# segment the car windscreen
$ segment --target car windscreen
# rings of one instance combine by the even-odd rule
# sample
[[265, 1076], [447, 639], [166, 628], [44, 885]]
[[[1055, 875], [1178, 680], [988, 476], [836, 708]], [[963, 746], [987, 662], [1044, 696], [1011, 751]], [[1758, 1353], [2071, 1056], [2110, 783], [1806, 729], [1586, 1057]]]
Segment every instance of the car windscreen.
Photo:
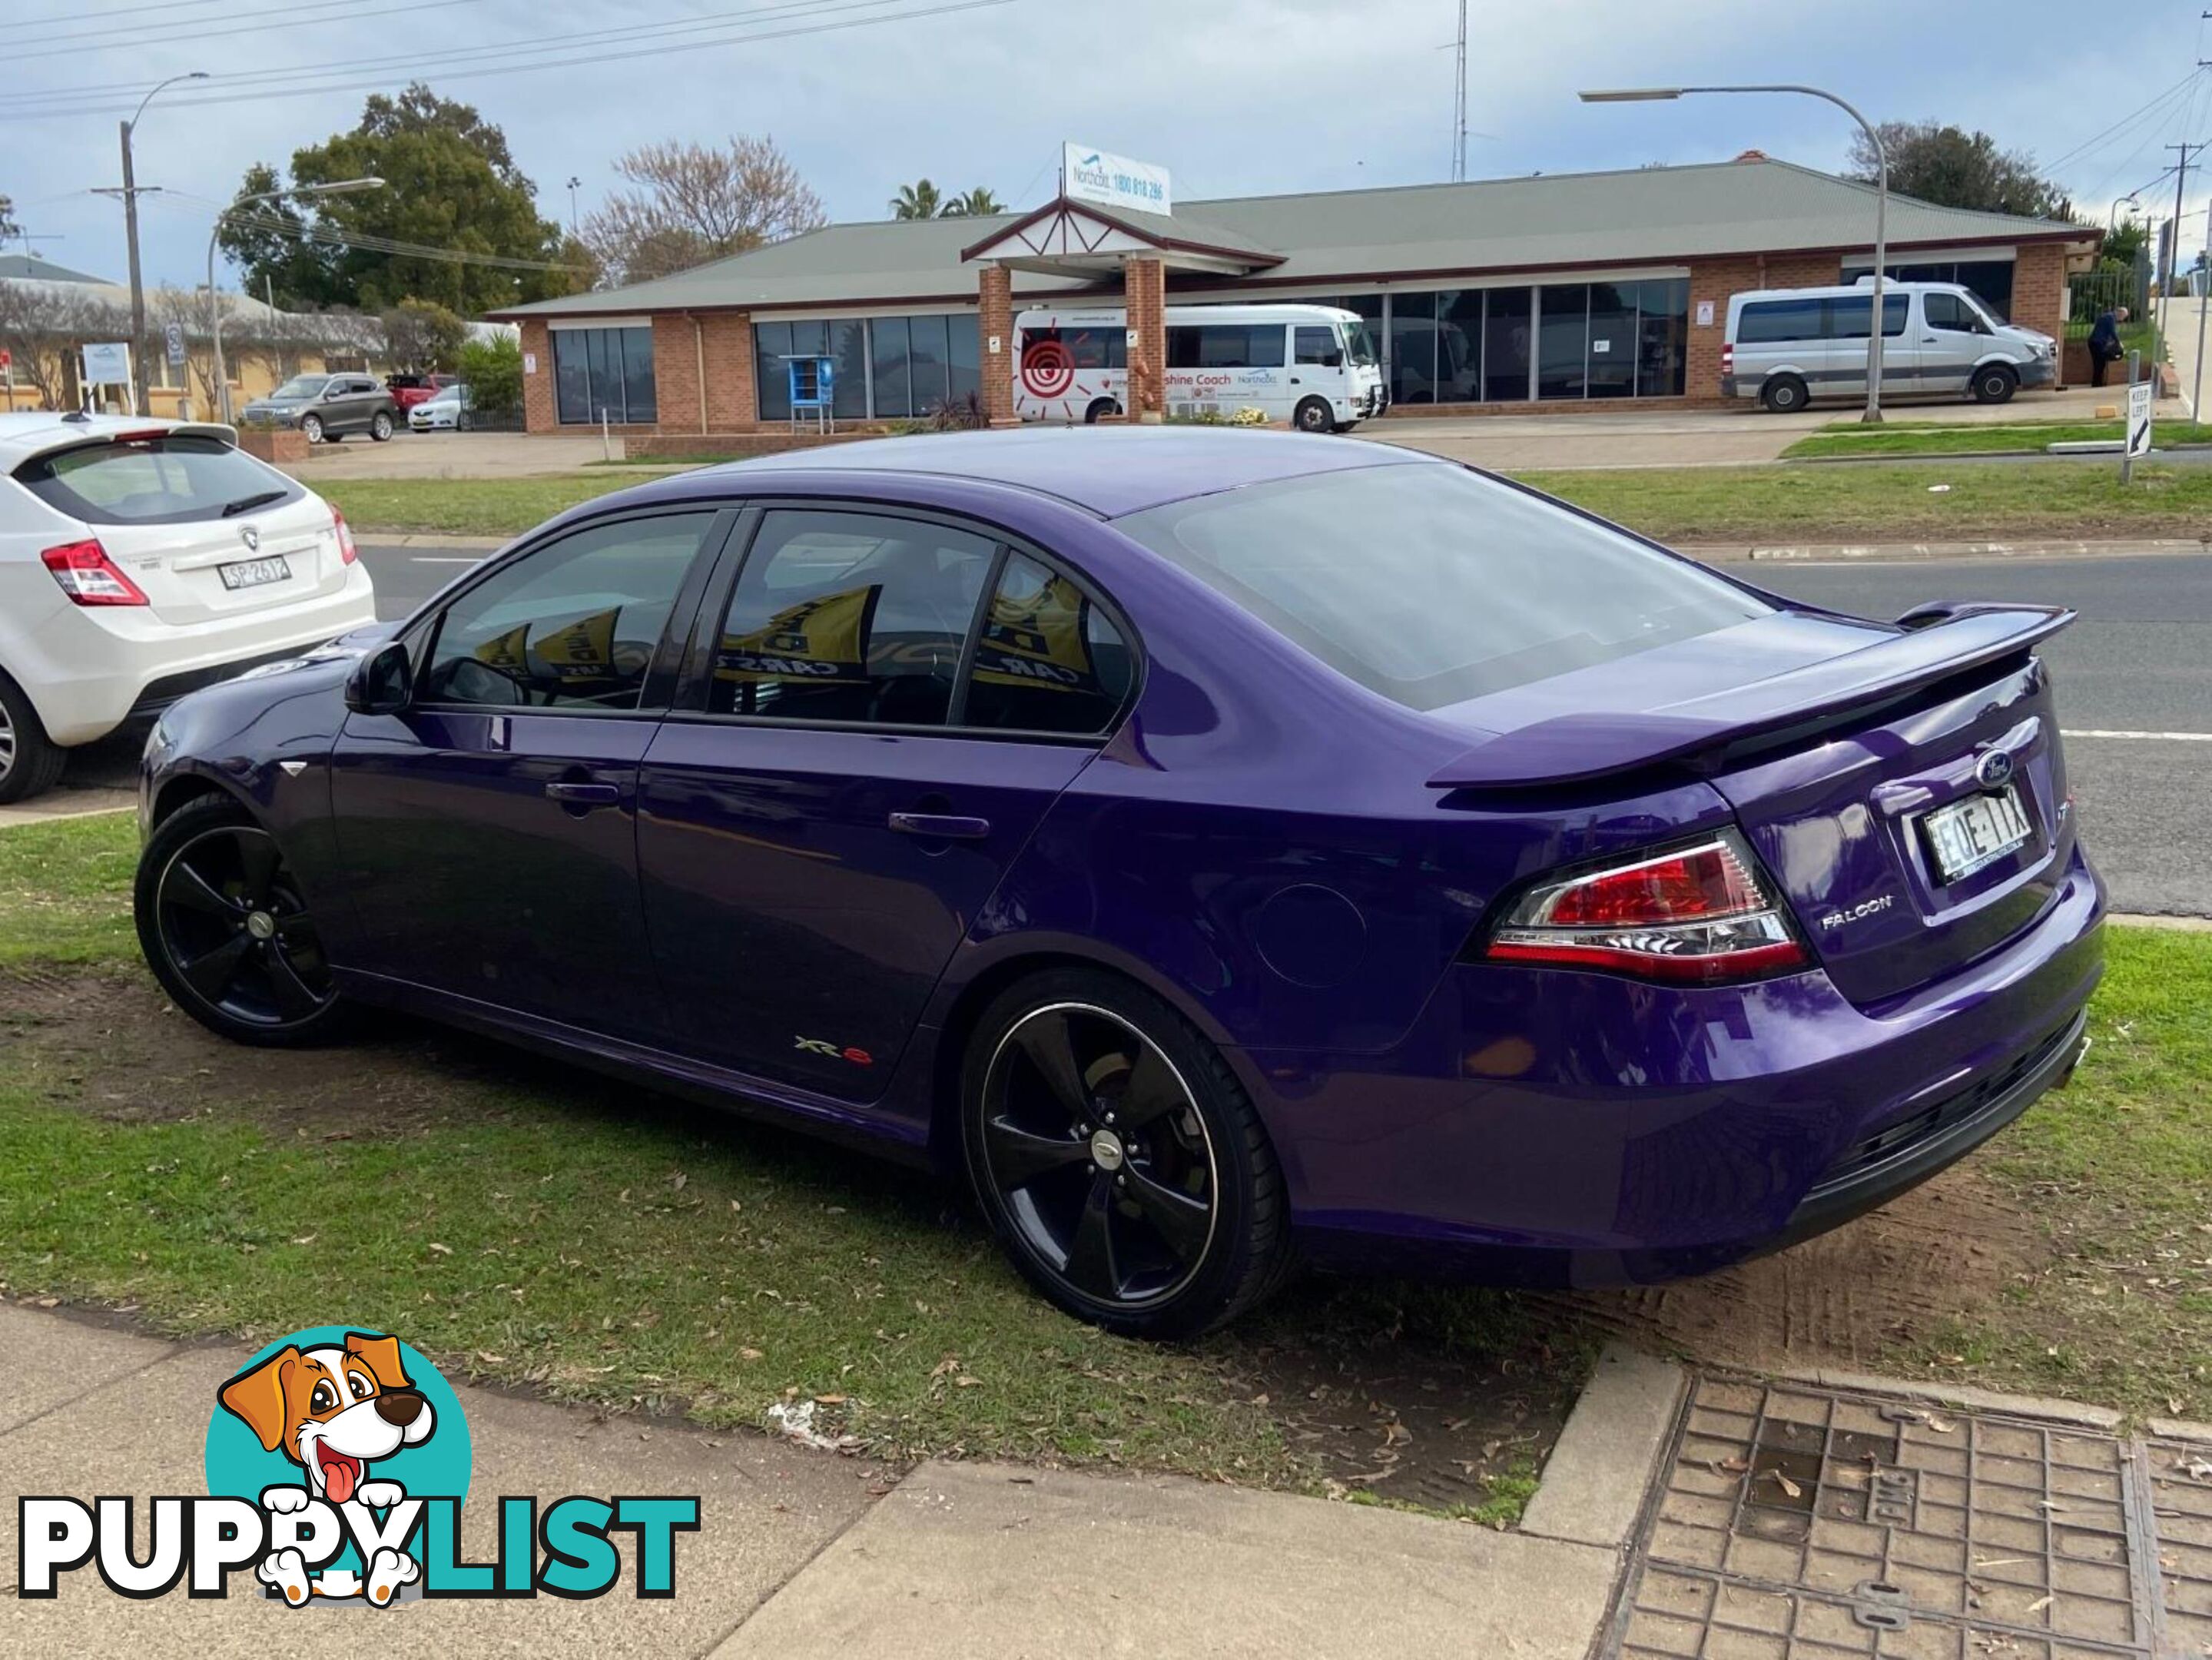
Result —
[[270, 400], [297, 400], [311, 398], [319, 395], [328, 382], [329, 377], [322, 375], [302, 375], [292, 378], [266, 395]]
[[1538, 496], [1456, 466], [1415, 463], [1379, 465], [1247, 487], [1150, 508], [1117, 520], [1115, 526], [1352, 680], [1415, 709], [1435, 708], [1767, 616], [1774, 608], [1730, 584]]
[[296, 498], [302, 491], [295, 483], [212, 435], [166, 433], [77, 447], [33, 459], [15, 471], [15, 479], [52, 508], [87, 522], [112, 524], [172, 524], [216, 520]]

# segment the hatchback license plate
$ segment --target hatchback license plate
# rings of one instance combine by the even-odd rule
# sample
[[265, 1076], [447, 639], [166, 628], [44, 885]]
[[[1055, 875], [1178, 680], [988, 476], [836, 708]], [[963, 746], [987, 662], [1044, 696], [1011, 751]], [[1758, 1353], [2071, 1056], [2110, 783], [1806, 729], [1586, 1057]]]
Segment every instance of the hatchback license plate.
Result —
[[2033, 833], [2016, 788], [2009, 786], [1999, 793], [1978, 794], [1950, 804], [1925, 815], [1922, 823], [1940, 883], [1954, 884], [2026, 844]]
[[216, 567], [225, 588], [233, 591], [289, 580], [292, 575], [287, 559], [280, 555], [222, 565]]

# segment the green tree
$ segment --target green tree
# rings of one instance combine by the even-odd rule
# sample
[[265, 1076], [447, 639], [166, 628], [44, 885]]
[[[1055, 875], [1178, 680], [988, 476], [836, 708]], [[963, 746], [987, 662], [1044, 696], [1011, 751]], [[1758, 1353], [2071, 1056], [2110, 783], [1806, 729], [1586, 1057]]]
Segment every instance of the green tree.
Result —
[[2140, 218], [2123, 221], [2107, 234], [2101, 246], [2100, 255], [2100, 265], [2134, 267], [2148, 239], [2148, 224]]
[[[310, 222], [290, 204], [258, 204], [245, 218], [227, 222], [218, 240], [245, 273], [249, 291], [271, 283], [284, 305], [386, 310], [410, 297], [434, 301], [461, 314], [571, 292], [589, 278], [573, 272], [453, 261], [380, 249], [354, 239], [374, 238], [507, 260], [558, 265], [564, 238], [558, 223], [538, 214], [533, 185], [518, 168], [502, 132], [468, 105], [444, 100], [417, 82], [397, 96], [372, 94], [356, 128], [294, 152], [289, 173], [293, 185], [321, 184], [373, 176], [386, 181], [382, 189], [304, 202], [322, 239], [303, 243], [297, 235]], [[278, 188], [276, 169], [258, 163], [246, 173], [240, 195]]]
[[[1887, 154], [1891, 191], [1946, 207], [2063, 220], [2074, 217], [2070, 202], [2058, 185], [2039, 174], [2031, 155], [2021, 150], [2002, 150], [1990, 135], [1927, 119], [1920, 122], [1890, 121], [1876, 127]], [[1854, 176], [1871, 182], [1878, 171], [1874, 147], [1863, 132], [1853, 140], [1849, 165]]]
[[520, 410], [522, 398], [523, 359], [518, 340], [502, 333], [489, 338], [471, 338], [460, 348], [459, 372], [464, 383], [469, 387], [473, 413], [508, 417]]
[[430, 301], [404, 299], [381, 316], [387, 356], [393, 368], [405, 373], [423, 374], [454, 371], [468, 337], [468, 324], [452, 310]]
[[1006, 208], [988, 187], [978, 186], [944, 202], [939, 215], [945, 217], [987, 216], [1006, 212]]
[[890, 204], [895, 217], [900, 220], [921, 220], [939, 216], [944, 204], [940, 192], [927, 178], [922, 178], [913, 184], [902, 185]]

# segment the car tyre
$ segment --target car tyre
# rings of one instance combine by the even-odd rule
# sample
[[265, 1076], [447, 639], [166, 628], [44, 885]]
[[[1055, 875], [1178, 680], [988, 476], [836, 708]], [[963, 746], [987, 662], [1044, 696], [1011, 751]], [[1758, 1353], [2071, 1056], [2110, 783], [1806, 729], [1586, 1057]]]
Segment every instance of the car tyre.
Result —
[[319, 417], [312, 414], [302, 417], [299, 428], [310, 446], [321, 444], [325, 440], [325, 433], [324, 423]]
[[1127, 1336], [1158, 1339], [1189, 1338], [1232, 1320], [1279, 1288], [1292, 1268], [1286, 1194], [1279, 1164], [1254, 1106], [1217, 1048], [1157, 996], [1113, 974], [1076, 967], [1038, 973], [1002, 991], [984, 1011], [964, 1051], [959, 1103], [963, 1160], [975, 1195], [1017, 1269], [1047, 1298], [1074, 1316]]
[[1798, 375], [1784, 374], [1770, 377], [1762, 386], [1759, 396], [1760, 402], [1769, 412], [1780, 414], [1801, 411], [1808, 405], [1808, 392], [1806, 382]]
[[393, 424], [390, 413], [380, 410], [373, 417], [368, 432], [374, 441], [380, 443], [390, 440], [393, 433]]
[[291, 1048], [325, 1042], [338, 1034], [350, 1017], [350, 1007], [337, 991], [313, 918], [275, 839], [248, 811], [226, 794], [195, 800], [159, 823], [142, 851], [134, 888], [134, 914], [141, 950], [159, 983], [179, 1008], [219, 1036], [251, 1046]]
[[1334, 412], [1328, 402], [1316, 397], [1304, 399], [1297, 405], [1293, 417], [1293, 423], [1298, 431], [1312, 434], [1332, 433], [1335, 429]]
[[1113, 398], [1101, 398], [1093, 400], [1086, 410], [1085, 417], [1085, 424], [1097, 424], [1103, 417], [1121, 415], [1121, 405]]
[[1984, 366], [1976, 371], [1971, 383], [1971, 392], [1975, 401], [1987, 404], [2001, 404], [2009, 401], [2019, 385], [2017, 373], [2009, 365], [1996, 363]]
[[0, 805], [11, 804], [42, 794], [59, 781], [66, 763], [66, 751], [52, 743], [28, 697], [10, 678], [0, 672]]

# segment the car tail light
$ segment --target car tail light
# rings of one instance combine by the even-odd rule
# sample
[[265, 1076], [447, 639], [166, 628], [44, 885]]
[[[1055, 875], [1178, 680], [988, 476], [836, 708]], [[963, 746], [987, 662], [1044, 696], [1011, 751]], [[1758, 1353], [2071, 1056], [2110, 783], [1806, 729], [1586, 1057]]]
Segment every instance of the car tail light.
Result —
[[1720, 368], [1722, 374], [1725, 376], [1733, 374], [1733, 357], [1734, 350], [1732, 344], [1723, 344], [1721, 350]]
[[339, 510], [332, 507], [331, 513], [334, 530], [343, 564], [350, 565], [356, 562], [359, 557], [357, 545], [349, 526]]
[[1731, 830], [1698, 843], [1542, 884], [1522, 896], [1492, 933], [1479, 953], [1486, 959], [1602, 970], [1665, 981], [1711, 984], [1805, 966], [1810, 960], [1777, 901], [1763, 884], [1747, 850]]
[[40, 558], [72, 602], [80, 606], [143, 606], [149, 604], [145, 594], [114, 564], [97, 539], [88, 539], [42, 550]]

